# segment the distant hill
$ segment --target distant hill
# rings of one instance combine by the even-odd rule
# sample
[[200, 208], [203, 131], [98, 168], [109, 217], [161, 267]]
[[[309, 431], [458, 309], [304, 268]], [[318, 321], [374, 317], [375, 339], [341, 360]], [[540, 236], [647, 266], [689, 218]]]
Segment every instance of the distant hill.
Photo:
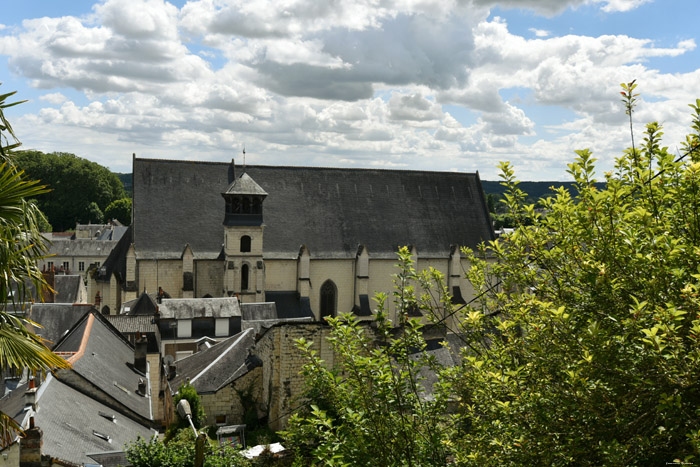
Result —
[[126, 192], [127, 192], [128, 197], [132, 197], [132, 173], [115, 173], [119, 179], [122, 183]]
[[[518, 185], [521, 190], [528, 194], [528, 197], [534, 199], [539, 199], [552, 194], [551, 187], [558, 188], [562, 186], [572, 192], [572, 195], [575, 191], [574, 182], [546, 181], [538, 181], [534, 182], [522, 181]], [[504, 186], [502, 186], [500, 181], [490, 181], [482, 180], [482, 185], [485, 193], [502, 196], [506, 190]], [[599, 184], [598, 185], [603, 186], [603, 184]]]

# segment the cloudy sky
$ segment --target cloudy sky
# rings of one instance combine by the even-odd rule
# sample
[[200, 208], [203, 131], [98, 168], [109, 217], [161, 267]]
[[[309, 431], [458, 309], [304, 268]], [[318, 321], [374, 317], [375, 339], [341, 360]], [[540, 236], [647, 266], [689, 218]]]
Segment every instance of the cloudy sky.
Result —
[[17, 98], [29, 101], [6, 112], [25, 148], [74, 153], [122, 172], [131, 172], [131, 153], [139, 157], [223, 161], [241, 158], [244, 145], [248, 164], [269, 164], [479, 171], [483, 179], [496, 179], [498, 161], [510, 160], [523, 180], [565, 180], [574, 149], [591, 148], [605, 170], [630, 142], [627, 118], [619, 98], [619, 83], [637, 79], [641, 100], [634, 117], [640, 134], [646, 122], [656, 120], [665, 125], [665, 143], [674, 152], [690, 124], [690, 103], [700, 96], [700, 53], [697, 48], [699, 0], [195, 0], [191, 1], [131, 0], [83, 1], [25, 0], [4, 4], [0, 27], [0, 92], [18, 91]]

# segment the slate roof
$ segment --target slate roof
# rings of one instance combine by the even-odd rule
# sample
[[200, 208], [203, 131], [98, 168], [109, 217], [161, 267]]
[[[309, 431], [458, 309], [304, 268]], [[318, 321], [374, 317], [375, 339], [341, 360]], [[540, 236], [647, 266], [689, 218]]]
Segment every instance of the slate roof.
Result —
[[263, 196], [268, 194], [246, 173], [244, 173], [234, 180], [224, 192], [228, 194], [234, 194], [261, 195]]
[[104, 262], [98, 270], [95, 279], [102, 282], [108, 282], [114, 273], [122, 283], [126, 281], [126, 254], [132, 242], [132, 229], [130, 226], [113, 248]]
[[51, 347], [93, 308], [93, 305], [87, 304], [76, 305], [70, 304], [42, 303], [33, 304], [29, 315], [29, 319], [41, 325], [41, 328], [32, 327], [34, 333], [49, 341], [48, 346]]
[[[93, 312], [86, 315], [70, 332], [55, 345], [53, 350], [57, 352], [79, 352], [69, 360], [72, 364], [72, 369], [63, 371], [74, 371], [117, 401], [136, 413], [147, 419], [152, 419], [150, 397], [139, 396], [136, 392], [140, 378], [146, 380], [146, 376], [140, 374], [133, 369], [134, 355], [134, 349], [126, 339], [102, 316], [98, 313]], [[81, 344], [85, 335], [87, 335], [86, 345], [82, 349]]]
[[122, 306], [122, 313], [130, 315], [153, 315], [158, 311], [158, 306], [153, 295], [144, 292], [136, 299], [126, 302]]
[[[290, 313], [290, 308], [286, 308], [286, 312], [281, 312], [277, 307], [275, 302], [265, 302], [261, 303], [247, 303], [241, 304], [241, 312], [242, 316], [241, 327], [242, 330], [253, 329], [258, 336], [266, 329], [268, 329], [276, 324], [284, 322], [312, 322], [316, 319], [311, 315], [307, 315], [300, 313]], [[300, 303], [297, 297], [296, 304]], [[267, 292], [266, 297], [271, 293]]]
[[249, 357], [249, 351], [255, 344], [254, 330], [250, 329], [233, 336], [215, 345], [176, 362], [176, 376], [169, 383], [172, 390], [176, 391], [179, 386], [189, 380], [199, 394], [208, 393], [213, 393], [245, 374], [260, 363], [256, 357]]
[[105, 317], [120, 333], [136, 333], [140, 332], [145, 333], [158, 333], [158, 328], [154, 321], [154, 317], [146, 315], [111, 315]]
[[[43, 443], [42, 452], [60, 459], [81, 464], [94, 464], [93, 460], [86, 455], [92, 453], [124, 450], [126, 444], [135, 440], [139, 436], [148, 439], [154, 435], [155, 431], [126, 417], [86, 395], [74, 389], [50, 375], [38, 390], [38, 411], [34, 414], [35, 424], [43, 430]], [[94, 432], [109, 436], [111, 442], [97, 436]], [[101, 416], [100, 412], [115, 416], [113, 420]]]
[[236, 297], [226, 297], [222, 298], [199, 298], [177, 299], [163, 299], [158, 308], [161, 319], [185, 319], [202, 318], [206, 317], [211, 318], [241, 317], [241, 310], [238, 301]]
[[[394, 258], [398, 245], [415, 245], [421, 257], [447, 257], [452, 244], [474, 247], [481, 241], [494, 238], [478, 174], [398, 170], [255, 166], [247, 166], [245, 171], [268, 195], [263, 204], [265, 258], [296, 258], [301, 244], [307, 245], [313, 257], [355, 258], [358, 244], [364, 244], [372, 256]], [[187, 243], [197, 259], [217, 259], [222, 251], [225, 202], [221, 195], [235, 179], [230, 163], [134, 159], [133, 168], [134, 243], [139, 258], [179, 258]], [[235, 173], [243, 173], [242, 167], [236, 166]]]
[[54, 276], [54, 287], [55, 292], [54, 299], [54, 303], [68, 303], [72, 304], [77, 302], [80, 292], [81, 287], [83, 284], [81, 275], [64, 275], [58, 274]]
[[67, 256], [104, 257], [108, 255], [117, 243], [117, 241], [109, 240], [83, 239], [75, 239], [53, 238], [49, 250], [48, 255]]

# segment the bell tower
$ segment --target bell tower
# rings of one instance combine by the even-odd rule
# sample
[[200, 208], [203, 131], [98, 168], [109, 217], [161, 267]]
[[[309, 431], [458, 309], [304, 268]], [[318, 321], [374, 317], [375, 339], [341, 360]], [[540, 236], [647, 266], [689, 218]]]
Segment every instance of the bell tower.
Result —
[[225, 200], [224, 233], [224, 253], [225, 257], [224, 274], [224, 296], [238, 295], [241, 303], [264, 301], [265, 287], [264, 281], [265, 277], [263, 255], [263, 203], [267, 193], [244, 171], [239, 177], [235, 176], [233, 160], [231, 166], [232, 181], [222, 195]]

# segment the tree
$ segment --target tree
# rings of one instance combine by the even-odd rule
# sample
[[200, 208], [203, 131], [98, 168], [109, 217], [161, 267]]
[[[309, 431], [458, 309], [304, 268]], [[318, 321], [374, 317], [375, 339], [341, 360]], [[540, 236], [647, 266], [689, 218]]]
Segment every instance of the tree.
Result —
[[[136, 467], [159, 467], [163, 466], [176, 467], [194, 467], [195, 451], [195, 438], [191, 429], [187, 427], [178, 431], [172, 439], [167, 442], [161, 441], [155, 437], [147, 441], [140, 437], [134, 442], [129, 444], [126, 450], [126, 454], [130, 464]], [[217, 442], [211, 440], [207, 445], [204, 464], [205, 467], [241, 467], [254, 465], [252, 462], [240, 455], [239, 451], [231, 447], [219, 447]]]
[[[26, 369], [44, 372], [51, 369], [68, 367], [68, 363], [48, 349], [41, 338], [30, 332], [26, 326], [29, 321], [7, 311], [8, 297], [12, 297], [13, 304], [24, 303], [29, 297], [27, 284], [33, 284], [37, 291], [47, 286], [36, 261], [42, 257], [47, 248], [45, 239], [41, 236], [38, 224], [42, 214], [31, 198], [46, 192], [46, 188], [27, 178], [23, 172], [15, 167], [11, 151], [20, 145], [3, 110], [19, 103], [5, 103], [15, 92], [0, 95], [0, 198], [0, 298], [0, 368], [5, 371]], [[0, 414], [0, 438], [3, 445], [11, 441], [18, 427], [7, 414]], [[17, 288], [17, 295], [12, 293], [13, 286]]]
[[[424, 425], [433, 426], [448, 458], [462, 465], [657, 465], [673, 462], [698, 462], [700, 456], [700, 99], [693, 104], [693, 124], [679, 157], [673, 157], [661, 143], [661, 125], [649, 123], [641, 147], [634, 144], [617, 159], [614, 170], [605, 174], [603, 187], [595, 181], [595, 160], [589, 150], [580, 150], [568, 171], [575, 181], [573, 190], [559, 188], [540, 203], [546, 214], [535, 211], [520, 188], [511, 164], [501, 164], [505, 203], [517, 227], [512, 234], [481, 246], [476, 251], [464, 250], [472, 265], [466, 274], [477, 294], [473, 302], [455, 309], [445, 296], [433, 315], [435, 323], [449, 326], [451, 315], [459, 316], [457, 334], [463, 343], [461, 365], [441, 370], [435, 396], [453, 402], [437, 423], [428, 417]], [[344, 397], [346, 411], [332, 410], [334, 399], [343, 397], [332, 388], [352, 377], [354, 327], [345, 325], [334, 346], [343, 364], [331, 374], [317, 366], [307, 366], [310, 404], [318, 406], [296, 417], [290, 438], [297, 451], [343, 463], [368, 430], [364, 420], [371, 416], [361, 398]], [[397, 434], [387, 445], [397, 442], [409, 422], [421, 426], [410, 406], [391, 424]], [[382, 371], [365, 373], [365, 386], [370, 393], [390, 377]], [[636, 95], [634, 82], [623, 85], [623, 99], [631, 121]], [[299, 427], [318, 426], [319, 434], [308, 443], [296, 435]], [[415, 456], [400, 463], [440, 465], [429, 458]], [[384, 355], [372, 349], [360, 354], [371, 360], [387, 360]], [[394, 386], [396, 397], [407, 397], [410, 387]], [[387, 401], [378, 397], [375, 412], [384, 412]], [[395, 465], [394, 460], [378, 457], [380, 465]], [[437, 285], [422, 283], [429, 293]]]
[[[174, 406], [177, 406], [178, 402], [183, 399], [188, 401], [192, 414], [192, 422], [198, 430], [206, 420], [206, 415], [203, 408], [200, 397], [197, 393], [195, 388], [188, 382], [184, 382], [179, 388], [173, 400]], [[186, 428], [190, 428], [189, 421], [183, 418], [176, 411], [177, 419], [177, 423], [173, 424], [168, 430], [171, 434], [178, 430]]]
[[[37, 203], [55, 229], [61, 231], [74, 228], [77, 222], [97, 222], [98, 210], [101, 215], [110, 203], [124, 197], [123, 185], [117, 176], [101, 165], [67, 153], [55, 153], [45, 154], [39, 151], [23, 151], [16, 154], [16, 165], [27, 173], [32, 178], [40, 181], [51, 189], [51, 193], [37, 197]], [[95, 203], [97, 209], [90, 204]]]
[[107, 206], [104, 213], [107, 220], [116, 219], [124, 225], [131, 225], [132, 200], [129, 198], [122, 198], [114, 201]]

